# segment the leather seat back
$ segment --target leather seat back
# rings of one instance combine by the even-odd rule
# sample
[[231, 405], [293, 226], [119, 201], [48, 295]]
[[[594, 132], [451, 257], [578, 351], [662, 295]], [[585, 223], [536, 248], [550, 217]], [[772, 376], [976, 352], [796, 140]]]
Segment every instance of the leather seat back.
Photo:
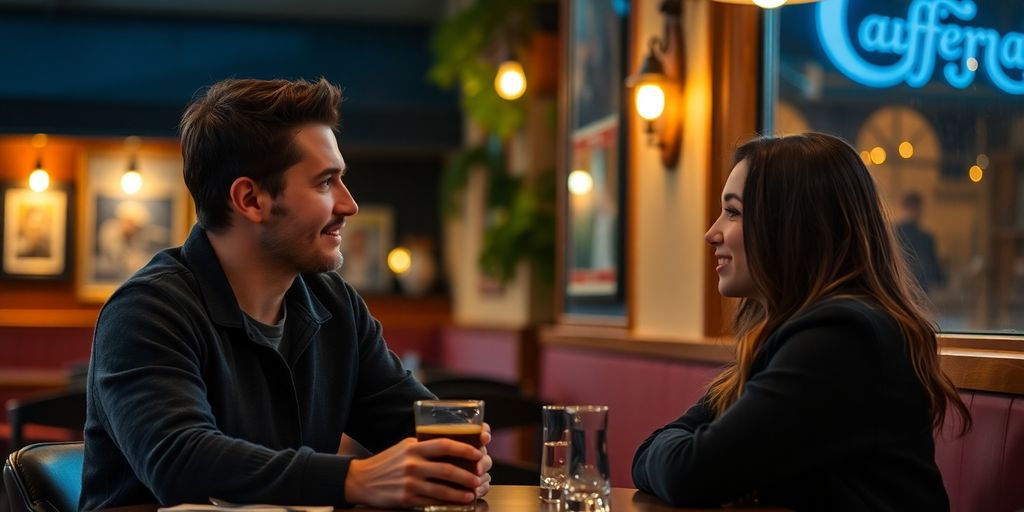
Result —
[[3, 470], [3, 479], [12, 512], [77, 512], [83, 470], [84, 442], [65, 442], [63, 443], [40, 443], [27, 446], [14, 452], [8, 457]]

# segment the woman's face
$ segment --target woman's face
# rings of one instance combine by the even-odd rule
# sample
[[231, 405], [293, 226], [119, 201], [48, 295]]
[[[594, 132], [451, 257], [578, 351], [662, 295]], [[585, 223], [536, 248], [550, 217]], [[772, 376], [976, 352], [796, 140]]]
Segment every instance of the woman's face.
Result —
[[705, 235], [705, 239], [714, 249], [717, 265], [716, 270], [719, 276], [718, 290], [723, 296], [756, 298], [757, 292], [749, 271], [745, 254], [743, 234], [743, 200], [742, 195], [747, 174], [747, 162], [743, 159], [732, 170], [723, 189], [721, 202], [723, 211]]

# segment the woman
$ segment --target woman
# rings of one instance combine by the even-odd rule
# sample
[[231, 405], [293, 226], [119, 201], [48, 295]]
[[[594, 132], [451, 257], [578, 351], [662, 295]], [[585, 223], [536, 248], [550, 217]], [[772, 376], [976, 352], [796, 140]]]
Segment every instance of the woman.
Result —
[[713, 381], [707, 394], [681, 417], [653, 433], [639, 448], [632, 464], [635, 485], [674, 505], [711, 506], [746, 499], [803, 510], [844, 511], [949, 510], [948, 499], [934, 459], [933, 430], [942, 425], [949, 405], [959, 411], [964, 432], [969, 426], [969, 415], [950, 380], [940, 371], [935, 331], [923, 314], [920, 289], [913, 281], [887, 222], [871, 176], [853, 148], [835, 137], [814, 133], [777, 138], [756, 138], [738, 149], [722, 195], [722, 213], [704, 237], [714, 249], [721, 295], [743, 298], [736, 314], [737, 360]]

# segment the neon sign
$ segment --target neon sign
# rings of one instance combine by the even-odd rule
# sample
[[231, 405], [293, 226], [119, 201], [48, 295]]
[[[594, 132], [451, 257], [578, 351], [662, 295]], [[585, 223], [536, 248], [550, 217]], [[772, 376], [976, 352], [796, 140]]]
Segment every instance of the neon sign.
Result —
[[915, 0], [910, 4], [906, 19], [870, 14], [859, 23], [856, 36], [859, 47], [869, 53], [902, 56], [896, 63], [880, 66], [864, 59], [852, 41], [847, 29], [848, 0], [826, 0], [818, 5], [816, 20], [819, 37], [827, 56], [842, 73], [857, 82], [870, 87], [882, 88], [904, 83], [917, 89], [931, 80], [938, 58], [945, 62], [941, 73], [952, 87], [963, 89], [972, 84], [976, 73], [983, 69], [995, 86], [1009, 94], [1024, 95], [1024, 34], [1017, 32], [1002, 34], [991, 28], [942, 23], [947, 20], [968, 22], [977, 16], [977, 6], [973, 0]]

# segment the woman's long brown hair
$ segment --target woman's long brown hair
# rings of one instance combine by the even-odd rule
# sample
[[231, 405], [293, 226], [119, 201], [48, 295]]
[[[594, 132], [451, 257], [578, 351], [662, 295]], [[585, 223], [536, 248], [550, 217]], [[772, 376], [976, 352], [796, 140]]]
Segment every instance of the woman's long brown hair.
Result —
[[940, 370], [935, 326], [927, 320], [925, 295], [911, 274], [885, 214], [873, 180], [856, 151], [840, 139], [825, 134], [809, 133], [778, 138], [764, 137], [749, 141], [735, 151], [734, 162], [746, 160], [748, 167], [743, 193], [743, 236], [750, 274], [762, 300], [743, 299], [737, 311], [734, 327], [737, 339], [737, 359], [710, 384], [709, 401], [719, 416], [740, 397], [754, 359], [766, 338], [790, 319], [815, 302], [831, 296], [851, 293], [876, 302], [899, 324], [916, 376], [926, 390], [933, 427], [937, 429], [943, 425], [948, 406], [954, 406], [961, 419], [961, 435], [970, 428], [970, 414], [949, 378]]

